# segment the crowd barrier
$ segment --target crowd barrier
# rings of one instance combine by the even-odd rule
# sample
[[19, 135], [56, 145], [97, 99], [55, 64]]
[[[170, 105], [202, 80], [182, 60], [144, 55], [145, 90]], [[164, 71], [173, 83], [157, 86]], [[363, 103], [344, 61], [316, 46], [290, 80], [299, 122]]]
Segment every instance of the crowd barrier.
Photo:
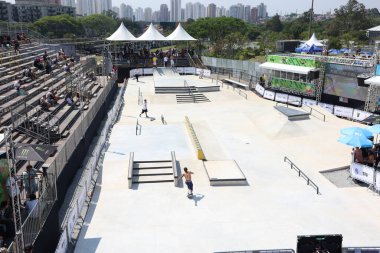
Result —
[[72, 242], [74, 229], [79, 218], [84, 219], [85, 215], [81, 216], [83, 208], [87, 200], [90, 200], [91, 192], [93, 188], [93, 181], [99, 160], [103, 157], [106, 147], [107, 140], [111, 131], [111, 129], [116, 122], [122, 109], [123, 102], [123, 96], [127, 85], [124, 83], [118, 94], [113, 106], [108, 113], [103, 129], [101, 131], [91, 152], [91, 156], [86, 159], [83, 166], [88, 173], [83, 173], [75, 193], [74, 196], [78, 196], [70, 204], [69, 210], [66, 216], [66, 221], [63, 226], [61, 236], [55, 252], [58, 253], [65, 253], [68, 248], [70, 242]]
[[312, 106], [317, 105], [331, 113], [337, 116], [357, 121], [362, 121], [368, 117], [372, 115], [372, 113], [357, 109], [330, 104], [319, 102], [314, 100], [293, 95], [285, 94], [287, 93], [278, 92], [266, 89], [262, 86], [260, 84], [256, 84], [254, 88], [256, 92], [265, 98], [274, 101], [292, 104], [297, 105], [301, 104], [303, 105]]
[[350, 166], [350, 176], [354, 179], [367, 184], [375, 189], [375, 191], [380, 192], [380, 171], [376, 171], [375, 168], [367, 166], [363, 164], [356, 163], [352, 162]]
[[[201, 75], [201, 74], [205, 77], [211, 77], [211, 71], [207, 69], [204, 69], [192, 67], [177, 67], [173, 69], [175, 69], [175, 72], [179, 73], [181, 75], [191, 74], [196, 75]], [[155, 68], [139, 68], [135, 69], [131, 69], [130, 72], [130, 77], [134, 77], [136, 74], [140, 76], [153, 75], [153, 69]]]

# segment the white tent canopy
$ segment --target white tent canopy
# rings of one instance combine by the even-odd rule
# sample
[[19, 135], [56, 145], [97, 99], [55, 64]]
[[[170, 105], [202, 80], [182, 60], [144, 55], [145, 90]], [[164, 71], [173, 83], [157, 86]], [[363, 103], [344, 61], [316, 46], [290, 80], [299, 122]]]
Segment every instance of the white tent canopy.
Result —
[[170, 35], [166, 37], [167, 40], [174, 41], [192, 41], [197, 40], [194, 38], [185, 31], [180, 22], [177, 27]]
[[295, 73], [302, 74], [307, 74], [311, 71], [315, 69], [315, 68], [306, 67], [283, 64], [274, 63], [270, 62], [267, 62], [260, 65], [260, 68], [271, 70], [275, 70], [279, 71]]
[[309, 40], [304, 43], [305, 44], [309, 46], [309, 47], [313, 46], [313, 45], [318, 47], [322, 47], [324, 46], [316, 37], [314, 33], [313, 34]]
[[113, 41], [132, 41], [136, 40], [136, 37], [130, 33], [128, 29], [124, 26], [123, 22], [122, 22], [119, 27], [110, 37], [106, 38], [106, 40]]
[[148, 29], [139, 37], [135, 40], [144, 41], [166, 41], [167, 39], [154, 27], [152, 23], [151, 23]]
[[374, 76], [370, 78], [365, 80], [365, 84], [372, 85], [380, 86], [380, 76]]

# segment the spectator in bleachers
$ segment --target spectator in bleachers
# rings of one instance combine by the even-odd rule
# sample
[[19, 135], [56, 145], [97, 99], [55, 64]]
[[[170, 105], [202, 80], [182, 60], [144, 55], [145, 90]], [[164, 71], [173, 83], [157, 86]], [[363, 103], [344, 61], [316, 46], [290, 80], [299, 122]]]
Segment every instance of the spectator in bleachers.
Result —
[[51, 105], [47, 102], [46, 95], [44, 95], [41, 97], [39, 102], [43, 110], [48, 110]]
[[24, 76], [27, 77], [32, 78], [30, 79], [34, 80], [36, 79], [36, 75], [32, 70], [31, 68], [27, 69], [26, 69], [24, 73]]
[[24, 250], [25, 253], [33, 253], [33, 246], [31, 245], [29, 245], [25, 247]]
[[15, 40], [14, 43], [14, 50], [15, 54], [19, 54], [20, 46], [20, 44], [18, 40]]
[[70, 67], [67, 62], [64, 67], [64, 69], [67, 73], [71, 73]]
[[13, 86], [16, 90], [18, 95], [22, 96], [24, 95], [28, 95], [27, 91], [24, 88], [23, 89], [21, 84], [22, 80], [20, 79], [18, 80], [16, 80], [13, 85]]
[[54, 90], [50, 90], [46, 93], [46, 97], [47, 101], [50, 105], [54, 105], [58, 103], [56, 102], [60, 99], [59, 98], [55, 96]]
[[34, 61], [34, 66], [40, 70], [43, 70], [44, 67], [42, 62], [41, 58], [37, 56]]
[[38, 190], [38, 173], [36, 169], [34, 169], [32, 165], [27, 165], [26, 170], [22, 174], [23, 183], [27, 194], [27, 196], [31, 196], [32, 194], [36, 194], [36, 193]]
[[68, 105], [69, 105], [75, 109], [77, 109], [77, 107], [75, 103], [72, 98], [72, 93], [70, 92], [66, 94], [66, 98], [65, 99]]
[[48, 58], [48, 55], [46, 49], [43, 55], [43, 61], [46, 62]]
[[45, 62], [45, 66], [46, 74], [50, 74], [52, 70], [52, 65], [50, 60], [48, 58]]

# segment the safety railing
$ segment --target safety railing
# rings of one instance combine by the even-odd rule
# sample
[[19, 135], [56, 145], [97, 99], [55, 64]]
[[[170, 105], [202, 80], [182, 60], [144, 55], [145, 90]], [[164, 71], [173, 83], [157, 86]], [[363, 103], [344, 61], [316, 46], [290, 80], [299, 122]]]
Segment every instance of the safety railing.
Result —
[[136, 123], [136, 128], [135, 126], [136, 136], [139, 135], [141, 135], [141, 130], [142, 126], [139, 124], [139, 120], [137, 118]]
[[173, 170], [174, 182], [175, 187], [179, 186], [178, 185], [179, 177], [177, 166], [177, 162], [176, 158], [175, 153], [174, 151], [171, 151], [172, 166]]
[[133, 174], [134, 158], [134, 152], [131, 152], [130, 154], [128, 170], [128, 185], [129, 189], [131, 189], [133, 184]]
[[246, 99], [247, 99], [247, 95], [248, 97], [247, 93], [246, 93], [240, 89], [239, 88], [234, 90], [237, 90], [238, 94]]
[[107, 118], [101, 131], [96, 140], [92, 150], [89, 153], [90, 155], [83, 165], [86, 173], [83, 173], [78, 185], [73, 196], [77, 196], [72, 199], [69, 208], [64, 219], [63, 225], [61, 229], [62, 233], [55, 252], [58, 253], [62, 253], [66, 252], [70, 243], [74, 244], [74, 237], [73, 233], [79, 217], [83, 220], [86, 214], [85, 205], [90, 201], [96, 180], [96, 176], [98, 172], [98, 165], [103, 157], [107, 146], [107, 140], [110, 134], [111, 129], [118, 119], [122, 109], [123, 102], [123, 97], [125, 90], [125, 85], [123, 85], [118, 94], [112, 107], [107, 114]]
[[186, 80], [184, 80], [184, 87], [188, 89], [188, 95], [192, 97], [193, 103], [197, 103], [196, 102], [195, 96], [191, 88]]
[[307, 185], [310, 185], [316, 190], [317, 194], [320, 194], [320, 191], [318, 186], [303, 172], [288, 158], [285, 155], [284, 160], [284, 162], [286, 162], [290, 164], [291, 168], [297, 171], [299, 177], [303, 177], [307, 182]]

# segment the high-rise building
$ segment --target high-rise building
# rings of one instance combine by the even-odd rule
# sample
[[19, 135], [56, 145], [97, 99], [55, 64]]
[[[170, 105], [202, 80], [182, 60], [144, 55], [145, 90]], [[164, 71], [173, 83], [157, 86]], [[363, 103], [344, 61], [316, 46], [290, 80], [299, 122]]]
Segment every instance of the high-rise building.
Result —
[[251, 11], [251, 7], [250, 5], [246, 5], [244, 8], [244, 21], [249, 22], [250, 20]]
[[15, 4], [26, 5], [61, 5], [61, 0], [15, 0]]
[[216, 17], [216, 5], [214, 3], [210, 3], [207, 8], [207, 17], [213, 18]]
[[181, 16], [180, 20], [183, 21], [185, 21], [185, 9], [183, 8], [181, 8]]
[[122, 3], [120, 6], [120, 18], [125, 18], [126, 16], [126, 12], [127, 12], [126, 8], [127, 8], [126, 4]]
[[231, 7], [230, 5], [229, 12], [229, 16], [235, 18], [239, 18], [239, 9], [240, 9], [238, 5], [232, 5]]
[[168, 7], [166, 4], [162, 4], [160, 5], [159, 20], [161, 22], [168, 22], [170, 19]]
[[185, 20], [192, 19], [193, 19], [193, 4], [191, 2], [187, 2], [189, 3], [186, 3], [185, 8]]
[[116, 13], [118, 18], [119, 16], [120, 18], [120, 11], [119, 7], [114, 6], [113, 8], [112, 6], [112, 11]]
[[146, 7], [144, 10], [144, 21], [146, 21], [151, 22], [152, 20], [152, 9], [150, 7]]
[[259, 19], [263, 19], [267, 18], [267, 6], [263, 4], [265, 3], [259, 3], [261, 4], [257, 6], [258, 12], [258, 17]]
[[134, 15], [135, 16], [134, 21], [143, 21], [144, 19], [144, 12], [142, 8], [141, 7], [137, 7], [139, 8], [136, 8]]
[[11, 21], [13, 20], [12, 9], [12, 4], [8, 2], [2, 1], [0, 1], [0, 20], [5, 21]]
[[133, 10], [132, 6], [128, 5], [126, 7], [126, 13], [125, 18], [127, 18], [131, 20], [133, 20]]
[[202, 4], [199, 2], [197, 2], [193, 4], [193, 19], [196, 20], [200, 18], [204, 18], [206, 15], [206, 7]]
[[75, 0], [61, 0], [61, 5], [66, 6], [76, 7], [75, 2]]
[[180, 21], [181, 19], [181, 0], [171, 0], [170, 11], [170, 21], [175, 22]]
[[250, 22], [252, 23], [256, 23], [258, 20], [258, 9], [257, 7], [253, 7], [251, 10], [251, 18]]
[[160, 12], [158, 11], [154, 11], [152, 14], [152, 21], [155, 22], [159, 22], [160, 20]]
[[95, 0], [95, 3], [96, 13], [100, 14], [108, 10], [112, 10], [112, 0]]
[[94, 14], [96, 13], [96, 9], [95, 2], [92, 0], [77, 0], [77, 14], [85, 16]]
[[221, 6], [222, 7], [218, 7], [217, 10], [216, 17], [220, 17], [227, 16], [226, 13], [226, 11], [225, 7]]

